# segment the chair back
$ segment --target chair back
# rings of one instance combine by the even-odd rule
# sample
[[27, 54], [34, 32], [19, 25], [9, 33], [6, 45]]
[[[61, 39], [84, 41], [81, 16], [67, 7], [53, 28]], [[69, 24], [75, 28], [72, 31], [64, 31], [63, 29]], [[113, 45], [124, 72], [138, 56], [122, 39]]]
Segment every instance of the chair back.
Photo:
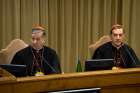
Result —
[[28, 44], [26, 44], [23, 40], [17, 39], [13, 39], [15, 40], [12, 40], [8, 46], [0, 51], [0, 64], [10, 64], [13, 58], [16, 53], [17, 52], [22, 49], [28, 46]]
[[96, 49], [102, 45], [106, 43], [111, 41], [111, 39], [109, 35], [105, 35], [103, 36], [97, 41], [93, 44], [89, 45], [89, 49], [92, 56], [93, 55]]

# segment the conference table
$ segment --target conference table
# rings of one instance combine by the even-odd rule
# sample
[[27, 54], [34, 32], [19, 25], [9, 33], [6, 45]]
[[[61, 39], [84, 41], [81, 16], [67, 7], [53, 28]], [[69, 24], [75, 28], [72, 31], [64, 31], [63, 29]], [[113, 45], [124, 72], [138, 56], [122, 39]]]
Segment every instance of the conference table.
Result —
[[93, 88], [101, 88], [101, 93], [140, 93], [140, 68], [132, 68], [126, 69], [110, 70], [95, 71], [85, 72], [81, 72], [69, 73], [59, 74], [40, 76], [34, 76], [20, 77], [16, 77], [11, 74], [3, 69], [1, 67], [0, 69], [0, 93], [36, 93], [53, 91], [66, 90], [74, 89]]

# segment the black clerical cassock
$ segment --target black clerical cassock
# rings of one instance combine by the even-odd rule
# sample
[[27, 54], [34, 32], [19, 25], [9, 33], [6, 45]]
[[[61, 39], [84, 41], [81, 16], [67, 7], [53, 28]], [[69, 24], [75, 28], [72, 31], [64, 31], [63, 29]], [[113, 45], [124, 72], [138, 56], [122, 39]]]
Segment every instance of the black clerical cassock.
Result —
[[124, 44], [118, 49], [117, 48], [113, 46], [111, 42], [109, 42], [101, 46], [97, 49], [92, 57], [92, 59], [114, 59], [114, 66], [122, 67], [123, 68], [127, 68], [136, 67], [140, 65], [139, 59], [137, 57], [132, 48], [131, 49], [128, 45]]
[[53, 49], [50, 48], [45, 46], [40, 50], [38, 50], [38, 51], [34, 49], [30, 46], [29, 46], [25, 48], [16, 53], [11, 63], [13, 64], [17, 64], [26, 65], [27, 67], [27, 72], [29, 76], [34, 75], [36, 75], [34, 74], [38, 71], [44, 72], [42, 73], [46, 74], [61, 73], [60, 63], [58, 57], [56, 53]]

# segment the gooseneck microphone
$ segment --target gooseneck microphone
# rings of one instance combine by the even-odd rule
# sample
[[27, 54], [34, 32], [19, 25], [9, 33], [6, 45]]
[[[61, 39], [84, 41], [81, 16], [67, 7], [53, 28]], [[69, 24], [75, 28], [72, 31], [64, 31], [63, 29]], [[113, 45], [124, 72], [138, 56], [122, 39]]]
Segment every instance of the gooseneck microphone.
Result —
[[58, 73], [55, 69], [55, 68], [51, 66], [47, 60], [43, 57], [44, 62], [45, 62], [54, 73]]
[[125, 49], [129, 56], [132, 60], [132, 62], [136, 65], [137, 65], [135, 60], [131, 53], [130, 52], [127, 46], [124, 45], [124, 49]]

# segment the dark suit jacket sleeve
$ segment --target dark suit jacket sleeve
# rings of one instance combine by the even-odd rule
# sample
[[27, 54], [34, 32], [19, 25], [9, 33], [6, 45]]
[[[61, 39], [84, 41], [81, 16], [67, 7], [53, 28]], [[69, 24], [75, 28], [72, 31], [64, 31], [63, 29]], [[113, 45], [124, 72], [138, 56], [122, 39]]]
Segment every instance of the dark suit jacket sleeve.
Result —
[[20, 64], [19, 61], [20, 63], [20, 58], [18, 54], [19, 53], [16, 53], [13, 58], [11, 62], [11, 64]]
[[[25, 53], [22, 53], [23, 50], [19, 51], [14, 55], [14, 56], [11, 62], [11, 64], [26, 65], [25, 64], [23, 60], [26, 60], [22, 57], [26, 55], [23, 54]], [[27, 59], [29, 60], [28, 56]], [[25, 58], [26, 58], [27, 57], [25, 57]]]
[[54, 69], [55, 69], [55, 73], [61, 73], [61, 68], [59, 59], [55, 51], [53, 53], [53, 57], [51, 63], [53, 64], [51, 64]]
[[128, 55], [132, 57], [130, 57], [133, 63], [132, 64], [133, 67], [137, 67], [138, 66], [139, 67], [140, 66], [140, 62], [133, 49], [129, 47], [128, 47], [130, 54]]
[[92, 59], [101, 59], [102, 58], [102, 54], [99, 48], [97, 49], [96, 49], [92, 57]]

